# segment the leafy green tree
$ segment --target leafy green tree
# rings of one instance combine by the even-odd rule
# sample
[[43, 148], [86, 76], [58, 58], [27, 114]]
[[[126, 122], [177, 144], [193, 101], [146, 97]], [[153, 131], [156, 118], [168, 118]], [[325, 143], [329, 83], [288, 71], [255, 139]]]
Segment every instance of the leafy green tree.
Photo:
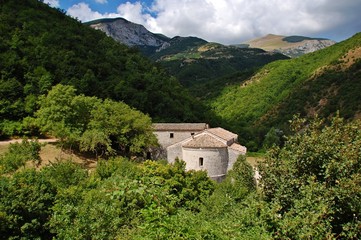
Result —
[[46, 177], [51, 184], [58, 189], [64, 189], [68, 188], [72, 186], [81, 186], [87, 182], [88, 177], [88, 173], [86, 169], [82, 167], [78, 164], [73, 162], [70, 160], [63, 161], [57, 162], [47, 166], [42, 170], [42, 174]]
[[282, 130], [272, 127], [267, 133], [263, 142], [263, 148], [268, 149], [274, 146], [280, 146], [281, 142], [281, 138], [283, 133]]
[[65, 132], [69, 132], [76, 131], [73, 126], [75, 123], [72, 122], [74, 114], [74, 111], [71, 104], [76, 95], [76, 89], [71, 86], [68, 86], [59, 84], [51, 89], [46, 96], [41, 97], [40, 102], [40, 109], [36, 113], [37, 120], [40, 127], [43, 132], [47, 132], [56, 137], [63, 139], [67, 137], [62, 135]]
[[91, 111], [91, 118], [89, 122], [87, 131], [85, 131], [81, 140], [81, 148], [84, 150], [98, 151], [110, 154], [115, 151], [119, 151], [123, 154], [128, 155], [144, 153], [147, 147], [154, 146], [157, 144], [157, 140], [153, 133], [151, 126], [151, 118], [121, 102], [115, 102], [107, 99], [97, 106]]
[[147, 238], [160, 237], [159, 232], [166, 232], [164, 236], [170, 236], [163, 223], [183, 209], [187, 209], [191, 213], [197, 212], [202, 204], [213, 191], [215, 185], [207, 176], [206, 172], [185, 171], [185, 162], [178, 161], [173, 165], [167, 165], [156, 162], [146, 161], [140, 165], [123, 158], [106, 161], [102, 161], [94, 174], [85, 185], [69, 184], [64, 188], [59, 189], [56, 202], [53, 208], [54, 212], [49, 222], [52, 232], [57, 238], [84, 239], [99, 239], [136, 238], [136, 236]]
[[121, 102], [117, 102], [107, 99], [103, 101], [95, 97], [89, 97], [82, 95], [76, 95], [75, 87], [58, 84], [45, 96], [41, 98], [40, 104], [40, 108], [36, 113], [37, 121], [41, 129], [44, 133], [48, 133], [60, 139], [64, 143], [70, 146], [78, 147], [82, 151], [89, 151], [94, 152], [97, 156], [110, 155], [117, 153], [128, 155], [141, 155], [148, 147], [157, 145], [157, 140], [153, 133], [151, 126], [151, 118]]
[[227, 186], [228, 191], [236, 197], [237, 191], [244, 191], [247, 193], [252, 192], [256, 190], [256, 186], [255, 175], [253, 168], [246, 160], [246, 158], [244, 155], [240, 155], [237, 160], [234, 164], [232, 169], [228, 174], [228, 181], [232, 181], [231, 182], [230, 186]]
[[319, 239], [332, 238], [339, 236], [354, 239], [360, 238], [361, 234], [359, 217], [361, 213], [360, 205], [358, 200], [361, 196], [360, 180], [361, 172], [361, 160], [360, 156], [361, 138], [361, 122], [357, 120], [349, 123], [338, 117], [334, 117], [330, 126], [324, 126], [324, 122], [318, 119], [308, 123], [303, 119], [295, 118], [292, 123], [292, 129], [296, 132], [294, 136], [290, 137], [282, 149], [276, 148], [271, 151], [261, 171], [263, 190], [267, 201], [272, 203], [280, 216], [274, 220], [277, 236], [281, 239], [288, 238], [295, 239], [315, 237]]

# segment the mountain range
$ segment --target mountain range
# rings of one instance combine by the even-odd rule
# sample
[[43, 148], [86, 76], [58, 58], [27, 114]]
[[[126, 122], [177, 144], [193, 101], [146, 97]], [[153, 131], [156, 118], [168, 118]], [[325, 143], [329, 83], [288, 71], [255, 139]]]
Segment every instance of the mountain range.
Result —
[[[113, 19], [100, 19], [85, 23], [91, 27], [102, 31], [113, 38], [117, 41], [132, 47], [135, 46], [142, 50], [141, 51], [155, 60], [160, 60], [164, 56], [168, 56], [169, 52], [176, 53], [184, 52], [195, 46], [201, 46], [208, 43], [207, 41], [196, 37], [178, 37], [170, 38], [161, 34], [156, 34], [149, 31], [142, 25], [131, 22], [123, 18], [115, 18]], [[323, 38], [313, 38], [301, 36], [285, 36], [270, 34], [268, 35], [231, 46], [223, 46], [226, 47], [253, 48], [259, 48], [267, 51], [278, 52], [290, 57], [297, 57], [307, 53], [313, 52], [335, 44], [335, 41]], [[177, 44], [176, 51], [165, 51], [169, 48], [174, 48], [174, 44]], [[182, 43], [182, 47], [179, 46], [179, 41], [186, 41]]]
[[325, 48], [330, 46], [336, 43], [335, 41], [323, 38], [313, 38], [301, 36], [285, 36], [270, 34], [256, 39], [250, 40], [244, 43], [243, 46], [254, 48], [260, 48], [269, 51], [279, 52], [285, 55], [293, 58]]

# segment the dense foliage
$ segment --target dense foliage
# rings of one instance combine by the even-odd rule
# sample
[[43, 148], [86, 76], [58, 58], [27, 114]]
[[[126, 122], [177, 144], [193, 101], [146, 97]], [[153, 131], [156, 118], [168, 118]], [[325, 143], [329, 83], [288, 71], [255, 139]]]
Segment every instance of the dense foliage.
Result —
[[116, 42], [102, 32], [94, 30], [67, 16], [59, 10], [53, 9], [40, 1], [34, 0], [15, 1], [11, 0], [2, 0], [0, 6], [0, 131], [0, 135], [12, 135], [23, 131], [21, 121], [25, 117], [33, 114], [38, 109], [37, 102], [39, 96], [46, 93], [56, 84], [72, 85], [81, 93], [90, 96], [96, 96], [103, 99], [108, 98], [117, 101], [122, 101], [135, 108], [148, 114], [156, 120], [171, 121], [196, 121], [202, 118], [202, 109], [181, 86], [178, 82], [133, 49], [127, 47]]
[[204, 202], [214, 189], [214, 184], [207, 176], [206, 172], [185, 171], [185, 163], [178, 161], [173, 165], [165, 165], [154, 162], [146, 162], [142, 164], [136, 164], [126, 159], [119, 158], [100, 162], [95, 172], [89, 175], [87, 171], [74, 163], [68, 161], [60, 162], [44, 168], [40, 171], [28, 169], [18, 172], [10, 177], [0, 176], [0, 239], [18, 238], [29, 239], [39, 238], [46, 239], [54, 238], [59, 239], [102, 239], [131, 238], [138, 235], [148, 238], [164, 237], [165, 226], [161, 223], [182, 211], [197, 213]]
[[[324, 123], [318, 119], [310, 122], [296, 117], [291, 124], [296, 135], [289, 137], [283, 148], [273, 148], [266, 160], [260, 167], [261, 179], [257, 186], [254, 180], [252, 168], [243, 156], [239, 158], [225, 180], [220, 183], [215, 183], [209, 179], [204, 171], [185, 171], [185, 163], [177, 160], [172, 166], [161, 162], [147, 161], [139, 164], [121, 157], [99, 161], [95, 170], [89, 171], [70, 161], [59, 161], [36, 171], [29, 167], [20, 169], [11, 174], [0, 175], [0, 239], [199, 239], [357, 239], [361, 237], [360, 207], [361, 189], [361, 121], [348, 123], [336, 116], [328, 126], [324, 127]], [[1, 162], [1, 167], [9, 163]]]
[[98, 156], [118, 154], [130, 156], [144, 154], [147, 148], [152, 147], [157, 145], [157, 140], [153, 133], [150, 118], [142, 113], [130, 107], [122, 102], [116, 102], [108, 99], [102, 100], [95, 97], [89, 97], [82, 95], [76, 95], [75, 87], [58, 84], [51, 89], [46, 96], [42, 96], [40, 100], [40, 109], [35, 113], [36, 119], [27, 121], [35, 122], [42, 131], [51, 135], [57, 138], [68, 147], [75, 148], [81, 151], [90, 151], [94, 153]]
[[41, 147], [41, 145], [37, 140], [29, 141], [25, 139], [20, 143], [14, 143], [10, 144], [9, 149], [4, 155], [0, 156], [0, 174], [7, 173], [15, 171], [21, 167], [25, 166], [26, 162], [31, 161], [36, 164], [39, 164], [41, 160], [39, 154]]
[[[212, 80], [232, 74], [260, 67], [270, 62], [282, 59], [288, 59], [288, 57], [278, 53], [268, 53], [261, 49], [243, 48], [235, 46], [229, 46], [213, 43], [202, 43], [196, 40], [193, 44], [187, 43], [188, 48], [176, 48], [171, 45], [170, 50], [166, 49], [158, 52], [156, 56], [159, 63], [167, 69], [172, 75], [176, 76], [183, 85], [196, 94], [196, 96], [203, 97], [205, 92], [210, 90], [204, 87], [200, 92], [193, 91], [200, 85], [212, 82]], [[222, 88], [226, 85], [224, 82]], [[211, 87], [211, 89], [216, 89], [215, 87]]]
[[361, 122], [357, 121], [346, 124], [342, 118], [334, 117], [330, 126], [323, 127], [323, 121], [317, 119], [309, 123], [304, 119], [295, 118], [292, 123], [292, 130], [297, 133], [290, 138], [282, 149], [276, 148], [270, 151], [268, 160], [264, 163], [261, 173], [263, 189], [266, 201], [270, 202], [278, 217], [272, 220], [276, 239], [361, 239], [361, 223], [360, 219], [361, 211], [360, 201], [361, 195]]

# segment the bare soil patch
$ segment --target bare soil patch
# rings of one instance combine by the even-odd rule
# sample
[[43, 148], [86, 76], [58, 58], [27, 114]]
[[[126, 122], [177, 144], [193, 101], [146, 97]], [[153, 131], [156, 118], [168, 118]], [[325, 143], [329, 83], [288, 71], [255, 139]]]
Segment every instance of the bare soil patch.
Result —
[[57, 144], [58, 143], [48, 143], [44, 146], [43, 146], [40, 152], [40, 156], [41, 160], [40, 164], [37, 168], [41, 168], [48, 165], [63, 161], [67, 161], [69, 160], [79, 164], [88, 169], [94, 169], [96, 166], [97, 161], [93, 158], [86, 158], [69, 151], [62, 150]]
[[[73, 152], [61, 149], [56, 139], [38, 139], [39, 142], [44, 144], [41, 149], [40, 153], [39, 153], [41, 160], [36, 166], [34, 162], [28, 162], [26, 166], [32, 167], [36, 167], [34, 168], [40, 169], [51, 164], [63, 161], [72, 161], [81, 165], [86, 168], [90, 170], [95, 168], [97, 162], [95, 158], [81, 156]], [[0, 141], [0, 155], [4, 154], [12, 143], [21, 143], [23, 139], [13, 139], [6, 141]]]

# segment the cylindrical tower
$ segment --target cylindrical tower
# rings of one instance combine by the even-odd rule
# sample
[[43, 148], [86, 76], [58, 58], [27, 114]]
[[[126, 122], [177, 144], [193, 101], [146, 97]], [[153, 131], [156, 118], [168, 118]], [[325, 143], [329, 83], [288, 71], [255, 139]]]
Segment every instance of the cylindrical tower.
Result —
[[204, 134], [191, 140], [183, 145], [183, 159], [186, 163], [186, 169], [188, 170], [192, 169], [197, 170], [205, 170], [208, 172], [208, 176], [216, 180], [221, 179], [225, 176], [227, 172], [228, 160], [228, 152], [227, 145], [223, 142], [216, 139], [208, 135]]

